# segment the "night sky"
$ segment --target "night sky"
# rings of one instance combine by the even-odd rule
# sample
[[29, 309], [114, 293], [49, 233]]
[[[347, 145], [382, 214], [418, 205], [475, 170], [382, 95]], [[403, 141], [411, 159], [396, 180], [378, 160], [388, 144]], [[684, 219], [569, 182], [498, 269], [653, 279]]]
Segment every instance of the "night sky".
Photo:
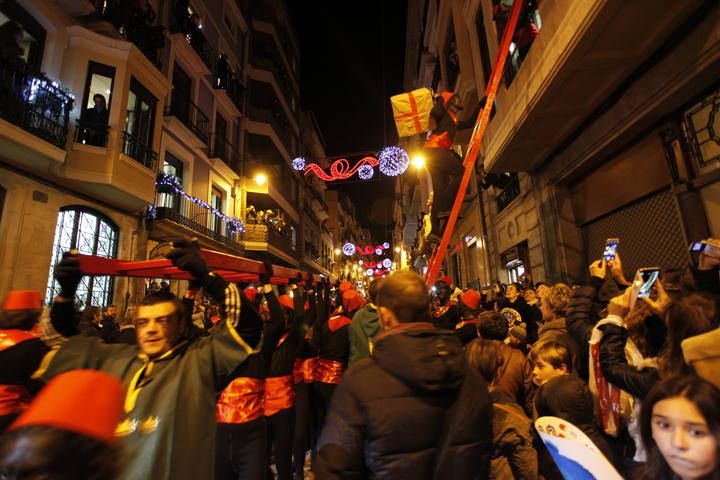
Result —
[[[326, 143], [326, 154], [333, 157], [356, 152], [377, 151], [384, 146], [397, 144], [397, 133], [393, 122], [389, 97], [402, 92], [403, 64], [405, 44], [406, 0], [368, 0], [361, 2], [345, 2], [322, 0], [286, 0], [293, 24], [299, 39], [301, 54], [301, 103], [303, 108], [314, 112]], [[355, 176], [343, 183], [328, 183], [329, 188], [338, 188], [350, 195], [356, 206], [361, 224], [370, 227], [377, 241], [390, 241], [393, 181], [376, 170], [374, 180], [367, 182], [361, 181]], [[351, 163], [359, 157], [348, 157]]]

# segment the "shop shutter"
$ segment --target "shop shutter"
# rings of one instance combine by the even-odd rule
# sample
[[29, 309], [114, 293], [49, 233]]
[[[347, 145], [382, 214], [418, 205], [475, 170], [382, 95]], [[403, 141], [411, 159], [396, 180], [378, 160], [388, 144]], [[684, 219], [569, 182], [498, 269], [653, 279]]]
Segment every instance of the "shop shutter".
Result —
[[606, 239], [612, 237], [620, 237], [619, 249], [626, 278], [631, 281], [635, 271], [640, 267], [660, 266], [666, 269], [687, 267], [688, 261], [687, 244], [673, 194], [670, 190], [663, 190], [624, 207], [619, 210], [583, 226], [583, 233], [588, 264], [601, 256]]

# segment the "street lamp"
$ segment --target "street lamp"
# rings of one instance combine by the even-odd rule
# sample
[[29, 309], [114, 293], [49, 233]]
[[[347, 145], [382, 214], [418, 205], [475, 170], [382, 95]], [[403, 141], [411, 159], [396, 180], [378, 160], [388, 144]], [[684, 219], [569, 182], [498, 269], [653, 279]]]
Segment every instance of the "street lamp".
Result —
[[258, 186], [260, 186], [264, 185], [267, 181], [268, 180], [267, 176], [263, 173], [260, 172], [255, 175], [254, 180]]
[[398, 246], [396, 246], [394, 250], [396, 253], [400, 253], [401, 252], [401, 248]]
[[335, 256], [340, 255], [341, 251], [339, 248], [335, 248], [334, 251]]
[[426, 161], [423, 155], [419, 154], [415, 154], [413, 158], [412, 159], [412, 164], [417, 170], [422, 169], [425, 165]]

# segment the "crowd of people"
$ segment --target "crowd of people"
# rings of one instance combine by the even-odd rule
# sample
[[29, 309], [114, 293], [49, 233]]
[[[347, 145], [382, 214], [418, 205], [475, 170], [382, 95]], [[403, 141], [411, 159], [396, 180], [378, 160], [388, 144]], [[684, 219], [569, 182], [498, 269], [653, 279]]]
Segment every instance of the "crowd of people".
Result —
[[[456, 288], [446, 275], [429, 291], [421, 276], [405, 270], [371, 282], [365, 297], [349, 282], [311, 284], [300, 276], [283, 286], [271, 285], [272, 267], [268, 262], [255, 285], [232, 284], [209, 270], [195, 242], [178, 240], [166, 257], [193, 278], [180, 299], [167, 289], [150, 289], [142, 302], [118, 320], [116, 307], [77, 309], [73, 298], [83, 273], [74, 254], [68, 251], [53, 272], [62, 290], [44, 319], [38, 291], [12, 291], [2, 305], [0, 323], [0, 478], [175, 479], [191, 478], [252, 479], [442, 478], [555, 479], [576, 477], [559, 467], [533, 422], [543, 417], [556, 417], [576, 427], [623, 478], [702, 480], [720, 478], [720, 258], [703, 252], [688, 269], [663, 271], [649, 296], [638, 295], [641, 280], [627, 281], [620, 257], [591, 263], [586, 284], [499, 284], [480, 290]], [[210, 320], [201, 312], [216, 307]]]

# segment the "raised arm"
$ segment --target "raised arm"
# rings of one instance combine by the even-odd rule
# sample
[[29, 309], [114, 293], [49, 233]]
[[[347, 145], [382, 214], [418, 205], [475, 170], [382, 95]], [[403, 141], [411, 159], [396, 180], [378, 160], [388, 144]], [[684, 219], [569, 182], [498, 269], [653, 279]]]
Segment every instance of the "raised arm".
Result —
[[80, 317], [75, 308], [74, 301], [76, 290], [83, 275], [75, 251], [65, 252], [61, 261], [55, 266], [54, 275], [61, 287], [60, 294], [54, 299], [50, 314], [51, 323], [56, 332], [65, 337], [70, 337], [79, 334], [78, 325]]

